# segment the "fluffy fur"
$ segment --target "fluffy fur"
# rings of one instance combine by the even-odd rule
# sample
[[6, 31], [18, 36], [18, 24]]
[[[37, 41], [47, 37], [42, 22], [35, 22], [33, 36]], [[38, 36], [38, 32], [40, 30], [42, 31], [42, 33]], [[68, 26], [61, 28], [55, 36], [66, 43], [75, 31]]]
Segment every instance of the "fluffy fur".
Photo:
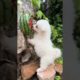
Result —
[[60, 57], [61, 56], [61, 52], [60, 49], [56, 48], [53, 48], [52, 44], [53, 46], [51, 39], [50, 40], [51, 35], [51, 31], [50, 26], [48, 22], [49, 21], [43, 20], [38, 20], [36, 24], [34, 25], [33, 26], [33, 30], [35, 31], [33, 39], [28, 39], [28, 42], [32, 44], [33, 45], [37, 55], [40, 57], [40, 68], [37, 69], [37, 73], [38, 72], [44, 71], [50, 64], [53, 64], [55, 59]]

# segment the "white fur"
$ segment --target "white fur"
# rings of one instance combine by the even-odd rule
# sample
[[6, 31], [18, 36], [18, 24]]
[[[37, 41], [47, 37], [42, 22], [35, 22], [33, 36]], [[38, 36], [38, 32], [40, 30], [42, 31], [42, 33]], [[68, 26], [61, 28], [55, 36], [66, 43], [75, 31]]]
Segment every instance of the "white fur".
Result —
[[[43, 20], [38, 20], [36, 24], [34, 26], [33, 24], [33, 29], [35, 32], [33, 39], [28, 39], [28, 42], [32, 44], [33, 46], [34, 44], [34, 48], [36, 52], [36, 53], [40, 58], [40, 68], [37, 69], [37, 73], [38, 72], [44, 71], [50, 64], [53, 64], [55, 59], [60, 57], [61, 56], [61, 52], [60, 49], [56, 48], [53, 48], [51, 38], [50, 40], [51, 35], [51, 31], [50, 26], [48, 22], [49, 21]], [[37, 25], [37, 29], [36, 27]]]

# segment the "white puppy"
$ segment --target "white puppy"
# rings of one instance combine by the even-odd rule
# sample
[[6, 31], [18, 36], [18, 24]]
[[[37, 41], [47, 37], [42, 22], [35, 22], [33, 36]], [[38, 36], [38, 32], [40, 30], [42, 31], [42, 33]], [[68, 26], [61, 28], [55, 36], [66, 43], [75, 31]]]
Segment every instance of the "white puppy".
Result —
[[53, 64], [55, 59], [60, 57], [61, 56], [61, 52], [60, 49], [56, 48], [53, 48], [53, 46], [50, 38], [51, 36], [51, 31], [50, 26], [48, 22], [49, 21], [43, 20], [38, 20], [36, 24], [34, 25], [33, 26], [33, 30], [35, 31], [33, 39], [28, 39], [28, 42], [32, 44], [33, 45], [37, 55], [40, 57], [40, 68], [37, 69], [37, 73], [38, 72], [44, 71], [50, 64]]

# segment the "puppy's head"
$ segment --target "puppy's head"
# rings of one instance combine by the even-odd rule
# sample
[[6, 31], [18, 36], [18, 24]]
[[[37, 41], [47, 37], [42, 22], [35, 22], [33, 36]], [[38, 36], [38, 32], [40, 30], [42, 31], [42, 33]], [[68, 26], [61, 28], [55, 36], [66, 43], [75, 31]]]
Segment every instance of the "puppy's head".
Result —
[[44, 34], [48, 33], [46, 34], [51, 34], [51, 31], [49, 22], [46, 20], [38, 20], [36, 24], [33, 25], [33, 30], [38, 33], [46, 33]]

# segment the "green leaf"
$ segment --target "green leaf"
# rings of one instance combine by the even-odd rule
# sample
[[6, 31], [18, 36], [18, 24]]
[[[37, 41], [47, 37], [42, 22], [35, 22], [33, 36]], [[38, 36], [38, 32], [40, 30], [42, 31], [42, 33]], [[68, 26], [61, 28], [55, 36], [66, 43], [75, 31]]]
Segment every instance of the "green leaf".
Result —
[[58, 38], [58, 42], [62, 42], [62, 38]]
[[32, 0], [32, 5], [37, 8], [40, 8], [41, 2], [41, 0]]
[[53, 40], [57, 39], [55, 38], [58, 37], [58, 33], [54, 26], [52, 25], [51, 24], [51, 28]]
[[55, 80], [61, 80], [61, 76], [57, 76], [56, 75]]
[[20, 29], [23, 31], [24, 35], [30, 35], [31, 31], [28, 25], [29, 19], [30, 19], [30, 15], [28, 14], [23, 13], [20, 17], [20, 24], [19, 22], [20, 26]]
[[24, 16], [26, 21], [28, 22], [30, 18], [30, 15], [29, 14], [25, 14]]
[[63, 57], [61, 57], [57, 59], [54, 61], [58, 64], [63, 64]]
[[36, 14], [38, 19], [39, 17], [41, 19], [43, 15], [42, 11], [40, 10], [38, 10]]
[[48, 21], [50, 20], [44, 15], [43, 14], [43, 18]]

